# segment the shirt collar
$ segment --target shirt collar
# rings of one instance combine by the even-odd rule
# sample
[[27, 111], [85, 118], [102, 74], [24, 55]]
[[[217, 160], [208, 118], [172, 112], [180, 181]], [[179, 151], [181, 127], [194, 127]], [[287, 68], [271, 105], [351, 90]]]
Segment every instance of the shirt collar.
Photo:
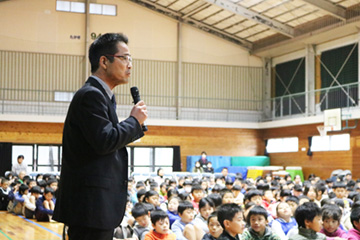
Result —
[[97, 80], [101, 86], [102, 86], [109, 97], [111, 99], [114, 94], [113, 93], [110, 88], [103, 80], [96, 76], [92, 75], [91, 77]]

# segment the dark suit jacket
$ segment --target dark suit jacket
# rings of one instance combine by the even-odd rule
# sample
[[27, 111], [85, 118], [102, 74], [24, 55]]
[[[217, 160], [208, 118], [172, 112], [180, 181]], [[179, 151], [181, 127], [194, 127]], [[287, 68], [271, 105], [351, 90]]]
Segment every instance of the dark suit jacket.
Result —
[[77, 91], [70, 105], [64, 126], [63, 137], [62, 167], [60, 178], [59, 193], [54, 212], [53, 219], [71, 226], [82, 226], [103, 229], [113, 229], [119, 225], [123, 217], [126, 205], [127, 195], [128, 159], [126, 145], [143, 136], [143, 132], [139, 122], [132, 116], [119, 123], [118, 118], [110, 100], [102, 86], [94, 79], [90, 77], [82, 88]]

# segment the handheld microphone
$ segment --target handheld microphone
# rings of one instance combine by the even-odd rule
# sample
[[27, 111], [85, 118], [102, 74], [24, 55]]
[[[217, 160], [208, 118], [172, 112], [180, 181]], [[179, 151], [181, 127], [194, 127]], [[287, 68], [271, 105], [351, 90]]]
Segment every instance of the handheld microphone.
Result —
[[[134, 104], [136, 104], [141, 100], [140, 97], [139, 91], [137, 87], [135, 86], [130, 89]], [[148, 130], [147, 125], [146, 127], [145, 122], [142, 126], [142, 129], [144, 132]]]

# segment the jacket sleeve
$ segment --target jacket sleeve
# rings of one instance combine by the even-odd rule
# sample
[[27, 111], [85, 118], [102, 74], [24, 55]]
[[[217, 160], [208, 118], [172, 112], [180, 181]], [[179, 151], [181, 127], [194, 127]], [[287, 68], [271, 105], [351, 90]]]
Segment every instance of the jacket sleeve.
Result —
[[123, 121], [114, 125], [110, 119], [109, 112], [110, 112], [108, 102], [105, 96], [98, 90], [90, 90], [85, 92], [79, 97], [77, 107], [79, 112], [75, 113], [80, 122], [79, 126], [86, 139], [93, 148], [98, 154], [107, 154], [123, 147], [141, 137], [144, 135], [140, 123], [133, 117], [129, 117]]

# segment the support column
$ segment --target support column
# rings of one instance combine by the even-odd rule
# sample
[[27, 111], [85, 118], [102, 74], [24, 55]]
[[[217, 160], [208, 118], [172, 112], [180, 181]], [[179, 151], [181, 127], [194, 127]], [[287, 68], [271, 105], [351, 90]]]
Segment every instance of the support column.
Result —
[[178, 22], [177, 32], [178, 36], [177, 43], [178, 48], [177, 49], [177, 92], [176, 115], [176, 119], [179, 120], [181, 116], [181, 107], [182, 87], [182, 23], [180, 22]]
[[311, 116], [316, 114], [315, 103], [315, 47], [312, 45], [307, 45], [306, 47], [305, 68], [305, 89], [306, 95], [305, 99], [306, 113], [307, 116]]
[[263, 58], [263, 77], [264, 81], [263, 96], [263, 111], [264, 119], [262, 120], [267, 120], [272, 118], [271, 103], [271, 88], [272, 84], [271, 83], [271, 79], [272, 59], [270, 58]]
[[[89, 67], [90, 64], [88, 60], [89, 56], [88, 50], [90, 46], [90, 12], [89, 14], [90, 8], [90, 0], [86, 0], [86, 5], [85, 7], [86, 11], [85, 28], [85, 55], [84, 64], [85, 64], [84, 69], [85, 73], [84, 76], [85, 80], [90, 74]], [[81, 79], [81, 82], [80, 87], [83, 83], [84, 79]]]

